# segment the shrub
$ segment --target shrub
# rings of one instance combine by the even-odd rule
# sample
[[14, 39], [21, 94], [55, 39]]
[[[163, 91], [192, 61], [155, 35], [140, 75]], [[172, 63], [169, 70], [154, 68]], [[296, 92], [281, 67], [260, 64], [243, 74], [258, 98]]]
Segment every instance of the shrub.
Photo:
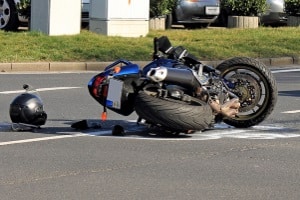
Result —
[[225, 9], [228, 14], [228, 15], [237, 16], [258, 16], [266, 11], [267, 7], [267, 5], [266, 0], [223, 0], [221, 6]]
[[300, 0], [285, 0], [285, 11], [288, 15], [293, 16], [300, 16]]
[[176, 3], [176, 0], [150, 0], [150, 17], [157, 17], [166, 15], [172, 12], [173, 9]]
[[30, 19], [31, 13], [31, 0], [19, 0], [21, 1], [17, 3], [16, 8], [17, 6], [17, 11], [19, 14], [20, 15], [26, 18], [26, 19]]

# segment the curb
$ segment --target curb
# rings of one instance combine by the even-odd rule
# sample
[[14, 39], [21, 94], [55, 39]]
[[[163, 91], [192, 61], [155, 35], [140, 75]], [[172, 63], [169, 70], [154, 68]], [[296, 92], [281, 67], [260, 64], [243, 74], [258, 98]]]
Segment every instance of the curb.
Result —
[[[35, 62], [33, 63], [0, 63], [0, 71], [3, 72], [39, 72], [39, 71], [43, 72], [52, 71], [50, 72], [69, 71], [103, 71], [105, 67], [113, 62]], [[278, 66], [287, 65], [300, 65], [300, 57], [282, 57], [278, 58], [267, 58], [257, 59], [270, 68]], [[219, 61], [202, 61], [203, 64], [209, 65], [215, 67], [223, 61], [221, 60]], [[131, 61], [140, 66], [144, 66], [151, 61]]]

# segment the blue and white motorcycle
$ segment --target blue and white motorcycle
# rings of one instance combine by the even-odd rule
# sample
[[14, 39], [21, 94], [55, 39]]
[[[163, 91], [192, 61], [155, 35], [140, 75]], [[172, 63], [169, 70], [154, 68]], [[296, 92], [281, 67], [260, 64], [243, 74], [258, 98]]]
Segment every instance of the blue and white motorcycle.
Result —
[[127, 60], [120, 59], [106, 67], [104, 71], [94, 76], [87, 85], [91, 96], [104, 107], [104, 116], [107, 108], [119, 114], [127, 116], [135, 111], [139, 117], [139, 120], [143, 119], [147, 124], [167, 130], [176, 133], [192, 133], [193, 131], [204, 130], [213, 127], [215, 123], [223, 122], [234, 127], [245, 128], [259, 124], [268, 117], [274, 108], [277, 100], [277, 89], [276, 82], [272, 74], [264, 64], [254, 59], [245, 57], [237, 57], [226, 60], [220, 64], [215, 68], [203, 64], [182, 46], [173, 47], [166, 35], [159, 38], [154, 38], [154, 47], [153, 60], [143, 68]]

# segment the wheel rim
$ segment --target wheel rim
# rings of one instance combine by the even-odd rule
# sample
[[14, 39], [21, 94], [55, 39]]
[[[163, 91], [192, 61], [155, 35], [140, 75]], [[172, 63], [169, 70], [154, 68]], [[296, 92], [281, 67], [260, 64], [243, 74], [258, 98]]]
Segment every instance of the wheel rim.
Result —
[[4, 28], [7, 24], [10, 18], [10, 9], [9, 5], [6, 0], [0, 0], [0, 29]]
[[233, 119], [238, 120], [245, 120], [254, 118], [260, 115], [265, 109], [268, 105], [270, 97], [271, 97], [271, 93], [267, 79], [257, 70], [250, 67], [244, 66], [236, 66], [226, 70], [222, 73], [222, 77], [234, 84], [235, 88], [230, 90], [239, 97], [241, 105], [238, 116]]

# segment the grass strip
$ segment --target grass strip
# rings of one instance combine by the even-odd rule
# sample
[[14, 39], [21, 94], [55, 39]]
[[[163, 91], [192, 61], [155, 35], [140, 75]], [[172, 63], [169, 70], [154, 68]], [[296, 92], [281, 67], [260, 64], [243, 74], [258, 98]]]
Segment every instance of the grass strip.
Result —
[[168, 36], [174, 46], [182, 45], [201, 60], [220, 60], [238, 56], [245, 56], [257, 58], [261, 58], [295, 56], [300, 56], [300, 28], [286, 27], [273, 28], [269, 27], [261, 27], [256, 29], [237, 29], [215, 28], [189, 30], [187, 29], [175, 29], [160, 31], [150, 31], [146, 37], [132, 38], [109, 36], [93, 33], [83, 29], [80, 34], [72, 36], [48, 36], [38, 32], [23, 31], [15, 32], [8, 32], [0, 31], [0, 40], [1, 44], [0, 53], [0, 62], [4, 63], [17, 62], [43, 62], [106, 61], [112, 61], [121, 58], [129, 60], [151, 60], [151, 56], [153, 51], [153, 37]]

